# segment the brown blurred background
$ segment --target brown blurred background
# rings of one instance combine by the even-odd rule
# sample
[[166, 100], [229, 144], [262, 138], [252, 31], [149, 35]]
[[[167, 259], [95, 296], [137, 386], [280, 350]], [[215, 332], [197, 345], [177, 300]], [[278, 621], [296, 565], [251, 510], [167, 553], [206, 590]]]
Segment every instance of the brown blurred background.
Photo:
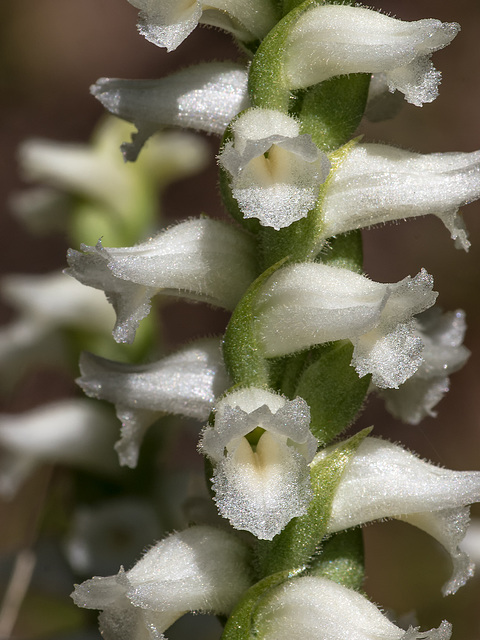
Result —
[[[86, 141], [103, 110], [87, 90], [98, 77], [159, 78], [173, 69], [203, 60], [235, 58], [240, 54], [227, 35], [211, 29], [199, 28], [171, 55], [149, 44], [135, 30], [137, 11], [124, 0], [0, 0], [0, 138], [2, 146], [0, 157], [0, 272], [43, 272], [64, 266], [66, 244], [61, 235], [40, 239], [27, 235], [8, 213], [8, 195], [22, 187], [16, 160], [17, 145], [27, 137], [43, 137], [68, 141]], [[365, 232], [365, 264], [368, 275], [380, 281], [396, 281], [425, 267], [434, 277], [440, 305], [445, 309], [465, 308], [469, 327], [466, 345], [474, 352], [465, 369], [453, 376], [451, 391], [439, 407], [439, 418], [425, 420], [418, 428], [400, 424], [387, 415], [379, 401], [371, 401], [360, 420], [362, 426], [374, 424], [376, 433], [402, 442], [425, 457], [447, 467], [458, 469], [480, 469], [480, 301], [480, 204], [473, 204], [463, 210], [473, 246], [468, 254], [456, 250], [441, 222], [433, 218], [404, 222]], [[420, 109], [406, 104], [396, 120], [363, 126], [367, 140], [387, 142], [420, 152], [471, 151], [480, 148], [480, 46], [480, 3], [476, 0], [390, 0], [381, 0], [375, 6], [406, 20], [433, 17], [462, 24], [462, 31], [450, 47], [434, 55], [434, 65], [444, 73], [438, 100]], [[480, 639], [480, 576], [455, 597], [439, 600], [439, 588], [448, 571], [448, 562], [430, 539], [404, 525], [389, 523], [366, 528], [368, 591], [379, 604], [400, 614], [417, 609], [424, 625], [437, 626], [443, 617], [453, 622], [455, 640]], [[213, 157], [218, 141], [211, 138], [212, 158], [209, 170], [185, 184], [177, 184], [168, 190], [163, 206], [167, 220], [205, 212], [221, 216]], [[21, 389], [2, 401], [2, 410], [17, 411], [72, 392], [73, 382], [51, 373], [30, 375]], [[166, 336], [174, 345], [187, 337], [220, 331], [226, 318], [192, 305], [185, 322], [166, 320]], [[0, 307], [0, 321], [7, 322], [12, 316], [11, 309]], [[2, 524], [8, 530], [9, 519]]]

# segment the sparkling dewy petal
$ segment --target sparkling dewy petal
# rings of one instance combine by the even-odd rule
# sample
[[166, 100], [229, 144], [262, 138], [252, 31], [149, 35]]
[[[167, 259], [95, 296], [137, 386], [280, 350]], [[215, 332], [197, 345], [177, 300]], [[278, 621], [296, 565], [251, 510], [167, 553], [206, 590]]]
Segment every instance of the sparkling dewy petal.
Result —
[[[466, 555], [458, 547], [465, 534], [468, 523], [468, 505], [480, 501], [480, 472], [465, 472], [453, 471], [437, 467], [420, 459], [400, 446], [374, 438], [366, 438], [359, 447], [357, 453], [345, 471], [334, 498], [328, 530], [334, 532], [376, 520], [391, 518], [401, 519], [427, 531], [441, 543], [451, 555], [454, 566], [453, 576], [444, 587], [444, 594], [454, 593], [473, 573], [473, 566]], [[324, 456], [322, 451], [315, 459], [313, 464]]]
[[218, 339], [206, 339], [195, 342], [181, 350], [156, 362], [143, 365], [132, 365], [110, 361], [84, 352], [80, 361], [81, 377], [76, 380], [87, 395], [114, 403], [118, 417], [122, 422], [121, 439], [115, 446], [120, 458], [120, 464], [132, 467], [136, 467], [140, 445], [147, 428], [161, 416], [168, 413], [178, 414], [205, 421], [213, 407], [214, 399], [223, 393], [230, 383], [223, 361]]
[[204, 301], [217, 306], [233, 309], [245, 290], [256, 277], [256, 259], [251, 238], [238, 229], [221, 222], [205, 218], [190, 220], [169, 228], [143, 244], [122, 248], [105, 248], [99, 243], [94, 247], [82, 246], [82, 251], [70, 250], [67, 255], [69, 266], [67, 273], [86, 285], [103, 290], [116, 311], [117, 321], [113, 335], [117, 342], [132, 342], [139, 323], [149, 313], [151, 298], [158, 293], [173, 295]]
[[448, 45], [458, 32], [459, 26], [455, 23], [443, 23], [434, 19], [426, 19], [415, 22], [403, 22], [366, 8], [349, 6], [321, 5], [303, 13], [291, 31], [286, 50], [285, 67], [286, 81], [289, 88], [297, 89], [316, 84], [334, 76], [361, 72], [372, 73], [385, 72], [391, 92], [396, 89], [404, 93], [408, 101], [418, 106], [436, 99], [441, 75], [433, 66], [429, 59], [432, 53]]

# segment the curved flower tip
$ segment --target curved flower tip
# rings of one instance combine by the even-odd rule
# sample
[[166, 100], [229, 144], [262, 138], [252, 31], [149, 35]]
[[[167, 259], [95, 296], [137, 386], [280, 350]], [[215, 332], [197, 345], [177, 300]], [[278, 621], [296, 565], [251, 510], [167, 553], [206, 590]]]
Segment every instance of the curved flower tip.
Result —
[[398, 90], [405, 94], [407, 101], [417, 106], [433, 101], [437, 96], [441, 74], [433, 66], [429, 59], [432, 53], [448, 45], [461, 29], [457, 23], [444, 23], [434, 19], [426, 19], [413, 22], [404, 22], [363, 7], [321, 5], [303, 13], [289, 34], [286, 50], [285, 70], [289, 88], [297, 89], [316, 84], [334, 76], [352, 73], [385, 73], [390, 91]]
[[342, 640], [347, 637], [351, 640], [413, 640], [448, 640], [451, 636], [451, 625], [445, 621], [436, 629], [424, 632], [411, 628], [406, 632], [393, 623], [372, 603], [359, 593], [325, 578], [307, 576], [294, 579], [273, 590], [258, 607], [254, 623], [259, 636], [264, 640], [288, 640], [299, 637], [303, 640], [315, 640], [320, 637], [325, 640]]
[[[459, 546], [467, 530], [469, 519], [469, 505], [480, 501], [480, 472], [463, 472], [444, 469], [420, 459], [400, 446], [374, 438], [368, 437], [362, 442], [343, 475], [334, 498], [328, 531], [332, 533], [377, 520], [395, 518], [419, 527], [440, 542], [449, 553], [453, 563], [453, 575], [443, 589], [445, 595], [453, 593], [473, 575], [473, 564]], [[312, 465], [329, 453], [328, 449], [317, 454]]]
[[76, 586], [72, 596], [76, 606], [102, 610], [99, 620], [102, 636], [108, 640], [161, 640], [163, 632], [187, 611], [208, 612], [219, 615], [228, 616], [239, 598], [251, 585], [248, 548], [234, 536], [226, 532], [207, 526], [196, 526], [171, 535], [151, 548], [131, 570], [124, 572], [122, 568], [116, 576], [94, 578]]
[[449, 390], [449, 375], [463, 367], [470, 355], [469, 351], [463, 344], [466, 327], [464, 311], [459, 310], [442, 314], [440, 310], [434, 308], [418, 316], [416, 331], [425, 347], [422, 353], [423, 362], [414, 375], [397, 389], [384, 389], [379, 392], [385, 400], [386, 407], [391, 414], [409, 424], [417, 425], [424, 417], [429, 416], [433, 417], [437, 415], [434, 408]]
[[164, 47], [169, 51], [176, 49], [200, 23], [218, 27], [231, 33], [241, 41], [248, 42], [264, 37], [275, 24], [276, 20], [276, 14], [272, 0], [244, 0], [240, 2], [233, 0], [178, 0], [128, 0], [132, 5], [140, 10], [140, 19], [138, 25], [139, 32], [150, 42], [160, 47]]
[[348, 270], [317, 263], [301, 263], [288, 266], [276, 272], [263, 286], [256, 306], [257, 328], [267, 357], [280, 356], [326, 342], [348, 339], [355, 345], [352, 363], [360, 376], [371, 373], [373, 383], [380, 387], [397, 387], [414, 374], [422, 362], [423, 345], [412, 316], [423, 311], [434, 304], [437, 294], [432, 291], [433, 280], [425, 270], [421, 270], [414, 278], [408, 277], [397, 283], [391, 284], [376, 283], [361, 275]]
[[139, 322], [149, 314], [151, 298], [158, 293], [181, 296], [190, 299], [199, 300], [232, 310], [247, 288], [257, 275], [255, 253], [251, 238], [238, 229], [218, 221], [203, 218], [189, 220], [167, 229], [146, 242], [132, 247], [118, 248], [104, 248], [99, 240], [96, 246], [82, 246], [82, 252], [70, 249], [67, 255], [69, 267], [66, 272], [84, 284], [104, 291], [115, 310], [117, 319], [113, 334], [117, 342], [133, 342]]
[[320, 185], [325, 181], [330, 169], [330, 163], [326, 155], [318, 149], [309, 135], [300, 133], [300, 125], [295, 119], [278, 111], [259, 108], [252, 108], [241, 115], [232, 123], [233, 141], [227, 142], [218, 159], [220, 164], [231, 176], [232, 193], [238, 204], [245, 218], [257, 218], [261, 224], [278, 230], [306, 216], [309, 210], [313, 209], [318, 198]]
[[149, 426], [164, 414], [171, 413], [203, 420], [207, 419], [216, 398], [228, 388], [230, 382], [223, 360], [218, 339], [205, 339], [193, 343], [180, 351], [153, 363], [142, 365], [132, 365], [110, 361], [88, 353], [83, 353], [80, 360], [81, 377], [76, 381], [88, 396], [103, 399], [115, 404], [117, 415], [122, 422], [121, 438], [115, 445], [121, 464], [134, 468], [138, 462], [139, 449], [145, 433]]
[[110, 113], [134, 124], [139, 132], [133, 135], [131, 143], [124, 143], [121, 148], [127, 161], [135, 161], [145, 141], [158, 129], [171, 126], [179, 126], [221, 135], [233, 117], [250, 105], [247, 87], [247, 70], [244, 66], [228, 62], [213, 62], [201, 64], [184, 69], [158, 80], [126, 80], [110, 78], [100, 78], [91, 88], [91, 92]]
[[217, 405], [214, 426], [205, 428], [199, 445], [200, 451], [209, 457], [215, 467], [213, 482], [216, 503], [221, 515], [229, 520], [235, 528], [248, 530], [260, 539], [271, 539], [282, 530], [292, 518], [304, 514], [311, 499], [309, 465], [315, 454], [317, 442], [309, 428], [310, 420], [309, 407], [301, 397], [292, 401], [268, 391], [251, 387], [227, 394]]
[[367, 143], [355, 145], [329, 180], [322, 206], [326, 237], [395, 220], [432, 214], [437, 216], [449, 230], [456, 247], [468, 250], [470, 245], [463, 222], [458, 212], [460, 207], [480, 198], [480, 151], [468, 153], [446, 153], [424, 154], [414, 153], [385, 145]]

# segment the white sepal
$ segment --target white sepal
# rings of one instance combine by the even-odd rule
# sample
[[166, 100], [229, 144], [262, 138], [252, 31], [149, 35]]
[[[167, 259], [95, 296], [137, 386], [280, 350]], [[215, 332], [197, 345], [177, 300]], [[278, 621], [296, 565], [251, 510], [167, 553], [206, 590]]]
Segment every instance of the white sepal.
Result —
[[418, 106], [437, 98], [441, 74], [433, 66], [430, 60], [431, 54], [449, 44], [460, 30], [457, 23], [444, 23], [434, 19], [426, 19], [413, 22], [404, 22], [363, 7], [339, 6], [325, 4], [304, 12], [290, 32], [286, 47], [285, 70], [287, 86], [292, 89], [304, 88], [335, 76], [353, 73], [385, 73], [390, 91], [398, 90], [405, 94], [407, 101]]
[[160, 47], [166, 47], [168, 52], [176, 49], [200, 23], [218, 27], [231, 33], [239, 39], [246, 42], [264, 37], [275, 24], [276, 16], [271, 0], [128, 0], [132, 5], [140, 10], [138, 27], [139, 31], [147, 40]]
[[386, 389], [380, 390], [380, 395], [384, 398], [386, 407], [391, 414], [410, 424], [418, 424], [424, 417], [437, 415], [433, 409], [449, 389], [449, 375], [463, 367], [469, 357], [470, 352], [463, 344], [466, 327], [464, 311], [460, 310], [443, 314], [438, 310], [434, 308], [417, 317], [417, 331], [424, 345], [423, 355], [423, 362], [414, 375], [397, 389]]
[[224, 223], [206, 218], [189, 220], [169, 228], [144, 243], [132, 247], [116, 248], [104, 248], [99, 240], [96, 246], [82, 246], [82, 251], [69, 250], [67, 257], [70, 268], [65, 271], [84, 284], [104, 291], [116, 311], [117, 319], [113, 334], [117, 342], [132, 342], [139, 322], [149, 314], [151, 297], [159, 293], [203, 301], [232, 310], [256, 275], [256, 261], [252, 239], [241, 231]]
[[313, 209], [319, 194], [320, 184], [325, 181], [330, 169], [330, 163], [326, 155], [318, 149], [309, 135], [300, 133], [300, 125], [294, 118], [275, 110], [256, 108], [247, 111], [239, 116], [232, 125], [233, 141], [227, 142], [218, 159], [220, 164], [231, 176], [232, 194], [237, 201], [244, 218], [257, 218], [263, 226], [269, 226], [278, 230], [306, 216], [309, 210]]
[[144, 434], [150, 425], [164, 414], [173, 413], [205, 421], [213, 407], [215, 398], [222, 394], [231, 383], [225, 369], [218, 339], [205, 339], [196, 342], [173, 354], [158, 361], [142, 365], [133, 365], [111, 361], [88, 353], [83, 353], [80, 360], [81, 377], [76, 381], [87, 395], [114, 403], [118, 417], [122, 423], [121, 438], [115, 446], [120, 458], [120, 464], [134, 468], [137, 463], [139, 450]]
[[[453, 593], [473, 575], [473, 565], [466, 554], [459, 549], [459, 545], [465, 534], [468, 524], [468, 505], [480, 501], [480, 472], [453, 471], [441, 468], [422, 460], [398, 445], [370, 437], [363, 441], [346, 470], [335, 494], [328, 529], [332, 533], [372, 521], [388, 518], [400, 519], [421, 528], [438, 540], [450, 553], [454, 566], [453, 575], [443, 589], [444, 594]], [[313, 466], [327, 454], [323, 451], [316, 455]]]
[[41, 463], [59, 463], [109, 473], [116, 472], [117, 464], [113, 451], [116, 427], [114, 417], [97, 403], [82, 399], [80, 400], [66, 400], [44, 405], [24, 413], [0, 415], [0, 445], [3, 449], [0, 479], [0, 493], [7, 497], [12, 497], [30, 472]]
[[171, 535], [151, 548], [133, 568], [125, 573], [122, 568], [116, 576], [104, 577], [95, 577], [77, 586], [72, 596], [78, 606], [103, 611], [99, 618], [101, 634], [107, 640], [159, 640], [166, 629], [188, 611], [210, 612], [219, 615], [228, 616], [235, 604], [251, 583], [248, 559], [248, 548], [232, 534], [207, 526], [195, 526]]
[[257, 328], [267, 357], [280, 356], [326, 342], [349, 339], [355, 346], [352, 362], [360, 376], [371, 373], [373, 382], [379, 387], [397, 387], [414, 374], [422, 362], [423, 345], [412, 317], [433, 305], [437, 294], [432, 292], [433, 280], [423, 269], [413, 279], [409, 276], [397, 283], [390, 284], [376, 283], [361, 275], [348, 270], [317, 263], [298, 263], [279, 270], [263, 285], [256, 308]]
[[363, 595], [325, 578], [305, 576], [287, 582], [274, 590], [256, 610], [255, 627], [261, 640], [290, 640], [295, 637], [304, 640], [345, 640], [373, 640], [449, 640], [451, 633], [451, 625], [444, 621], [439, 628], [424, 632], [411, 628], [406, 632], [394, 624], [371, 602]]
[[[208, 456], [215, 467], [213, 485], [217, 506], [221, 515], [229, 520], [235, 528], [248, 530], [260, 539], [271, 539], [282, 530], [293, 517], [302, 515], [306, 512], [311, 496], [308, 464], [315, 454], [318, 443], [309, 429], [310, 419], [309, 407], [301, 397], [290, 402], [284, 397], [265, 390], [251, 387], [227, 394], [216, 406], [214, 427], [205, 427], [200, 443], [200, 451]], [[246, 437], [257, 429], [261, 430], [257, 444], [252, 447]]]
[[247, 87], [247, 70], [244, 66], [228, 62], [213, 62], [201, 64], [184, 69], [158, 80], [126, 80], [111, 78], [100, 78], [91, 88], [91, 92], [109, 112], [134, 124], [139, 132], [133, 135], [131, 143], [124, 143], [121, 147], [126, 160], [134, 161], [146, 140], [155, 131], [163, 127], [180, 126], [222, 135], [225, 129], [234, 116], [250, 105]]
[[385, 145], [365, 143], [354, 146], [329, 181], [322, 205], [325, 227], [325, 237], [394, 220], [433, 214], [440, 218], [450, 232], [456, 247], [468, 250], [470, 245], [463, 222], [458, 213], [460, 207], [480, 198], [480, 151], [468, 153], [451, 153], [419, 154]]

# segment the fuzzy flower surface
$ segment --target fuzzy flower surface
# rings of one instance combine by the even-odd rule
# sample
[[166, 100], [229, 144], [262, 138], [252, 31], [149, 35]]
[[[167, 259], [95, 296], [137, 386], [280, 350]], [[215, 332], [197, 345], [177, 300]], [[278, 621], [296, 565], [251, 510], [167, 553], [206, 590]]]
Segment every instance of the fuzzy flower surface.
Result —
[[353, 73], [385, 73], [389, 89], [401, 91], [408, 102], [418, 106], [436, 99], [441, 75], [433, 66], [430, 59], [432, 53], [447, 46], [459, 32], [459, 25], [455, 23], [443, 23], [435, 19], [426, 19], [413, 22], [404, 22], [363, 7], [325, 5], [314, 7], [301, 15], [289, 35], [286, 48], [285, 70], [287, 86], [292, 89], [304, 88], [336, 76]]
[[309, 465], [315, 454], [317, 442], [309, 429], [310, 419], [309, 407], [301, 397], [290, 402], [284, 397], [265, 390], [252, 387], [229, 393], [217, 403], [214, 426], [205, 428], [200, 443], [200, 451], [208, 456], [215, 468], [213, 479], [213, 489], [218, 510], [235, 528], [248, 530], [260, 539], [272, 539], [294, 517], [304, 514], [311, 499]]

